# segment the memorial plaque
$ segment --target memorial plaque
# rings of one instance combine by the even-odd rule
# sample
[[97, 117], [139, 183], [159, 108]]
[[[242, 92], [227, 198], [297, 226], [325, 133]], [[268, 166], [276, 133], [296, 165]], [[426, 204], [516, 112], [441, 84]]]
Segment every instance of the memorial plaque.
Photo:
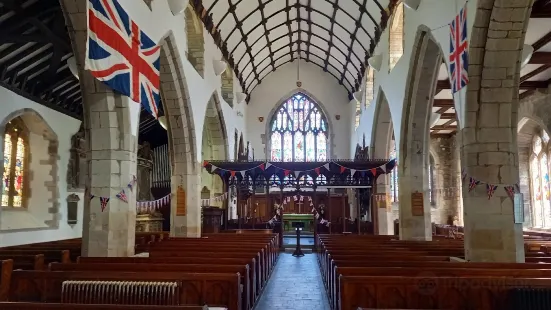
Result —
[[424, 200], [423, 193], [416, 192], [411, 194], [411, 206], [412, 216], [424, 216]]
[[179, 186], [177, 190], [177, 197], [176, 216], [186, 216], [187, 214], [186, 196], [185, 192], [181, 186]]

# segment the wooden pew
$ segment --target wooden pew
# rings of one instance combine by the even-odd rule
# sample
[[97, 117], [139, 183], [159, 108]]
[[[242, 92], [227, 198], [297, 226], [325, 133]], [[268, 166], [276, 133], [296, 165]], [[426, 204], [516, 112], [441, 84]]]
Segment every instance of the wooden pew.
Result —
[[250, 297], [250, 304], [253, 305], [260, 295], [260, 279], [256, 276], [255, 267], [255, 260], [248, 258], [230, 258], [208, 257], [189, 257], [167, 258], [128, 257], [80, 257], [77, 261], [78, 264], [132, 264], [141, 266], [147, 264], [203, 264], [208, 266], [217, 264], [226, 265], [247, 265], [250, 273], [250, 282], [257, 284], [252, 286]]
[[88, 264], [84, 263], [74, 264], [51, 263], [49, 267], [50, 271], [95, 271], [100, 270], [103, 272], [182, 272], [209, 273], [228, 273], [233, 274], [237, 273], [241, 275], [241, 282], [243, 286], [242, 302], [243, 310], [248, 310], [252, 308], [250, 292], [254, 283], [250, 282], [249, 265], [229, 265], [213, 264], [209, 265], [203, 264], [154, 264], [150, 263], [144, 264], [105, 263]]
[[36, 255], [0, 255], [0, 260], [13, 260], [13, 269], [36, 270], [42, 270], [46, 269], [45, 259], [43, 254]]
[[[43, 260], [45, 265], [51, 262], [55, 262], [70, 263], [71, 261], [70, 256], [70, 252], [67, 250], [54, 250], [42, 249], [40, 250], [0, 250], [0, 258], [5, 259], [18, 258], [27, 262], [30, 260], [30, 257], [34, 257], [33, 261], [34, 263], [37, 255], [42, 255]], [[16, 265], [18, 264], [17, 259], [13, 259], [16, 261]]]
[[[157, 297], [153, 302], [157, 305], [159, 301], [168, 305], [175, 304], [201, 306], [207, 304], [214, 306], [223, 306], [231, 310], [241, 310], [240, 288], [241, 284], [239, 273], [233, 274], [169, 272], [150, 272], [146, 273], [118, 272], [104, 272], [95, 270], [91, 272], [39, 271], [13, 271], [8, 297], [8, 301], [25, 302], [43, 302], [58, 303], [62, 302], [62, 286], [64, 281], [72, 280], [77, 281], [104, 281], [159, 282], [175, 282], [178, 286], [175, 300]], [[86, 295], [88, 303], [96, 301], [101, 298], [116, 298], [107, 294], [92, 294]], [[82, 299], [82, 295], [74, 296], [66, 293], [74, 303]], [[148, 298], [154, 298], [147, 294]]]

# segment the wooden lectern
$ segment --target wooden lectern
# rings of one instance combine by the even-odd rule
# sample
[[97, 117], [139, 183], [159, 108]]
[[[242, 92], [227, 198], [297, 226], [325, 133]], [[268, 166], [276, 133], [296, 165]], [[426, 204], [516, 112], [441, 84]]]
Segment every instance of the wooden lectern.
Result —
[[219, 233], [222, 223], [223, 209], [215, 207], [202, 207], [202, 233]]

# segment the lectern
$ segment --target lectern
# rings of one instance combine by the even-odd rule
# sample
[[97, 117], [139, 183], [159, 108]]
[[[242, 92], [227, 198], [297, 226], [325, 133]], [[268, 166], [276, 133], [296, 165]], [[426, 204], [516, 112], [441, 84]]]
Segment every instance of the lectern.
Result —
[[292, 255], [296, 257], [300, 257], [304, 256], [304, 254], [301, 249], [300, 239], [301, 232], [305, 225], [304, 222], [292, 222], [292, 226], [296, 231], [296, 248], [293, 254]]

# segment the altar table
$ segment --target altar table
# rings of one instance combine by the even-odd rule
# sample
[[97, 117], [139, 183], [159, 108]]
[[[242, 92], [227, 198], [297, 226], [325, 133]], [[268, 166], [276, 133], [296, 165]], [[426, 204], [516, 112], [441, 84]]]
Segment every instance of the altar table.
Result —
[[284, 212], [283, 217], [284, 231], [294, 231], [294, 228], [292, 226], [292, 222], [302, 222], [304, 223], [304, 227], [303, 231], [311, 231], [309, 230], [313, 227], [312, 225], [314, 220], [314, 216], [311, 214], [285, 214]]

